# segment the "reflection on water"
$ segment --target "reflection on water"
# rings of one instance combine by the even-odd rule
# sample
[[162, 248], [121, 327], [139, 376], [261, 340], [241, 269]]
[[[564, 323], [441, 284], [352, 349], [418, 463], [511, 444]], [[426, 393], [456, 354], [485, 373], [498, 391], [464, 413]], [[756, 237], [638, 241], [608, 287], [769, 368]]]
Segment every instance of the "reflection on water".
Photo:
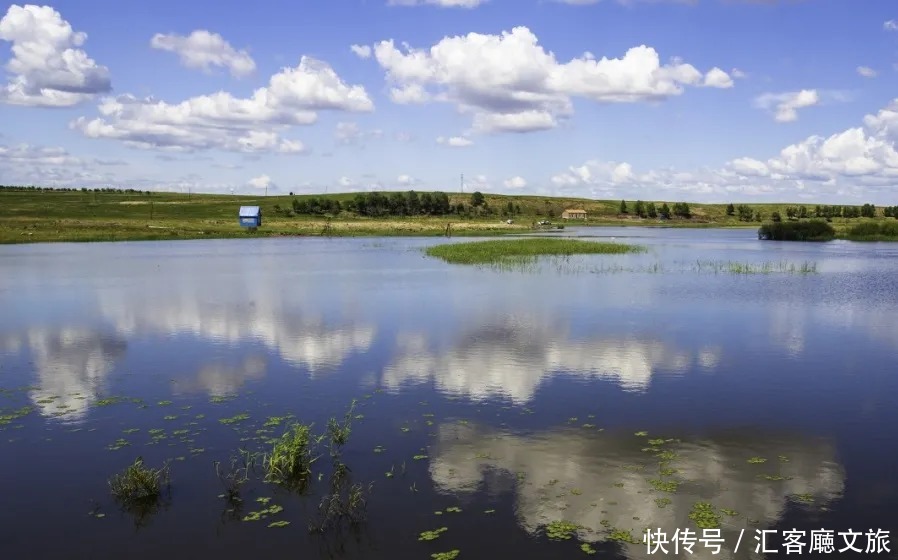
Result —
[[407, 383], [421, 383], [433, 379], [436, 386], [443, 393], [481, 399], [498, 396], [506, 397], [517, 403], [525, 403], [531, 400], [541, 383], [554, 374], [562, 374], [613, 380], [626, 391], [641, 392], [648, 389], [653, 373], [660, 371], [672, 375], [681, 375], [696, 364], [703, 369], [712, 370], [720, 360], [720, 348], [704, 347], [695, 352], [677, 348], [671, 344], [634, 334], [626, 338], [570, 339], [570, 333], [559, 323], [550, 324], [535, 317], [516, 316], [499, 323], [480, 325], [468, 332], [461, 333], [449, 348], [433, 350], [423, 334], [404, 333], [399, 336], [394, 360], [384, 371], [382, 384], [395, 391]]
[[[610, 529], [628, 530], [639, 540], [648, 527], [672, 536], [677, 529], [695, 525], [688, 518], [695, 502], [705, 501], [732, 514], [722, 513], [722, 530], [731, 554], [741, 528], [752, 536], [755, 529], [773, 527], [782, 517], [789, 499], [798, 496], [814, 509], [824, 509], [841, 496], [844, 485], [844, 469], [836, 462], [834, 448], [828, 443], [807, 441], [797, 437], [730, 436], [694, 443], [671, 442], [657, 445], [659, 451], [673, 452], [664, 466], [659, 466], [658, 452], [649, 445], [645, 436], [600, 434], [592, 430], [572, 428], [526, 435], [454, 423], [440, 425], [431, 467], [432, 478], [441, 491], [456, 493], [475, 492], [483, 486], [490, 493], [509, 488], [496, 471], [518, 480], [511, 491], [515, 494], [517, 520], [530, 534], [553, 521], [566, 521], [581, 526], [580, 539], [593, 542], [605, 540]], [[668, 480], [680, 482], [675, 492], [656, 491], [651, 480]], [[630, 545], [625, 552], [632, 559], [650, 557], [644, 545]], [[728, 557], [698, 546], [691, 557]], [[740, 547], [737, 557], [748, 558], [750, 546]], [[660, 468], [677, 469], [665, 477]], [[764, 463], [748, 462], [755, 457], [767, 459]]]
[[34, 365], [35, 381], [31, 384], [36, 388], [29, 392], [30, 399], [44, 416], [61, 419], [67, 422], [76, 422], [84, 420], [89, 408], [104, 390], [104, 381], [115, 365], [126, 353], [127, 343], [125, 339], [115, 335], [80, 327], [69, 327], [57, 330], [35, 328], [29, 330], [24, 337], [12, 336], [4, 337], [3, 347], [11, 353], [17, 353], [27, 347]]
[[265, 358], [261, 356], [250, 356], [238, 364], [214, 363], [203, 365], [195, 377], [179, 378], [174, 381], [173, 390], [176, 395], [203, 393], [213, 397], [223, 397], [236, 394], [246, 382], [264, 379], [267, 364]]
[[335, 325], [330, 324], [319, 315], [314, 301], [303, 301], [289, 295], [285, 290], [263, 284], [245, 284], [239, 290], [218, 288], [221, 293], [211, 298], [190, 281], [167, 286], [161, 297], [134, 297], [131, 291], [105, 290], [98, 294], [102, 315], [124, 335], [137, 336], [160, 334], [173, 336], [189, 334], [213, 342], [235, 345], [259, 341], [295, 367], [305, 367], [311, 375], [338, 367], [352, 352], [365, 352], [371, 345], [376, 331], [374, 326], [350, 321]]

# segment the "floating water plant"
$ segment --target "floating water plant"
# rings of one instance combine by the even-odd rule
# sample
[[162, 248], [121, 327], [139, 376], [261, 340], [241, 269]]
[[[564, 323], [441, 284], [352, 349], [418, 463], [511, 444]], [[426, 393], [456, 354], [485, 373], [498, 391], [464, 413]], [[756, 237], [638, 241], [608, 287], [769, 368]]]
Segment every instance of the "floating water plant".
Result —
[[675, 481], [665, 481], [657, 479], [653, 479], [648, 481], [654, 489], [661, 492], [673, 493], [677, 491], [679, 483]]
[[720, 527], [720, 518], [710, 503], [706, 502], [698, 502], [693, 505], [692, 510], [689, 515], [689, 518], [694, 521], [699, 529], [714, 529]]
[[572, 538], [581, 527], [580, 526], [567, 521], [554, 521], [546, 525], [546, 534], [549, 539], [556, 540], [568, 540]]
[[235, 424], [249, 419], [250, 415], [246, 413], [241, 413], [232, 417], [219, 419], [220, 423], [227, 425]]
[[767, 458], [757, 457], [752, 457], [747, 460], [748, 463], [753, 464], [762, 464], [767, 462]]
[[444, 552], [434, 553], [430, 556], [435, 560], [455, 560], [461, 552], [456, 549], [450, 551]]
[[596, 550], [588, 543], [582, 543], [580, 549], [585, 553], [591, 555], [596, 554]]
[[624, 542], [632, 544], [640, 544], [643, 542], [638, 539], [629, 531], [615, 528], [611, 530], [607, 540], [613, 541]]
[[420, 534], [418, 540], [421, 541], [430, 541], [435, 540], [440, 537], [440, 535], [449, 529], [446, 527], [442, 527], [437, 529], [429, 531], [425, 531]]

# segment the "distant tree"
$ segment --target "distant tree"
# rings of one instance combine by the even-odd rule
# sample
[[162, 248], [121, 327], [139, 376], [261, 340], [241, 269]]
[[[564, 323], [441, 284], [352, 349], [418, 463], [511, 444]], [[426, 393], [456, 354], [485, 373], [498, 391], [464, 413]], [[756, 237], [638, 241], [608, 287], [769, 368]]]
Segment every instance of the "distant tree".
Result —
[[[796, 217], [798, 212], [797, 208], [791, 206], [786, 208], [786, 214], [788, 219], [793, 219]], [[782, 220], [777, 220], [774, 217], [774, 221], [780, 221]], [[779, 215], [778, 211], [775, 214]]]
[[657, 210], [654, 203], [650, 201], [647, 205], [647, 207], [646, 211], [649, 218], [653, 218], [653, 219], [657, 217]]
[[804, 219], [808, 217], [808, 212], [806, 207], [805, 206], [801, 206], [800, 208], [799, 206], [799, 217], [800, 219]]
[[420, 195], [420, 214], [429, 215], [433, 214], [433, 199], [431, 193], [425, 192]]
[[753, 221], [754, 215], [753, 209], [746, 205], [739, 205], [737, 209], [739, 221], [746, 222]]
[[479, 191], [475, 191], [472, 195], [470, 201], [470, 205], [475, 208], [481, 206], [485, 203], [485, 198], [483, 194]]
[[763, 216], [761, 212], [760, 211], [756, 211], [754, 217], [754, 221], [760, 222], [763, 220]]
[[687, 203], [683, 202], [684, 203], [675, 203], [673, 207], [673, 211], [674, 215], [685, 218], [691, 218], [691, 212], [689, 207]]
[[661, 205], [659, 212], [660, 217], [664, 219], [669, 219], [670, 217], [670, 210], [666, 202]]
[[514, 215], [514, 204], [510, 201], [508, 201], [505, 208], [505, 214], [508, 215]]
[[642, 218], [646, 217], [646, 212], [644, 203], [640, 200], [637, 201], [634, 208], [636, 215]]
[[[779, 212], [775, 211], [771, 214], [771, 218], [773, 222], [781, 222], [782, 218]], [[791, 217], [793, 216], [788, 216]]]
[[289, 193], [289, 196], [294, 196], [294, 194], [291, 190]]
[[522, 210], [521, 209], [520, 204], [515, 204], [515, 212], [517, 215], [521, 215], [522, 214]]
[[731, 203], [727, 205], [726, 210], [726, 215], [731, 216], [735, 215], [735, 210], [734, 205]]
[[876, 213], [876, 207], [872, 204], [864, 204], [861, 210], [861, 216], [864, 217], [871, 218], [875, 217]]
[[628, 212], [627, 206], [625, 201], [621, 199], [619, 212], [622, 214], [627, 214]]
[[413, 191], [408, 191], [405, 195], [405, 210], [408, 215], [416, 215], [420, 214], [421, 208], [420, 199], [416, 192], [412, 190]]

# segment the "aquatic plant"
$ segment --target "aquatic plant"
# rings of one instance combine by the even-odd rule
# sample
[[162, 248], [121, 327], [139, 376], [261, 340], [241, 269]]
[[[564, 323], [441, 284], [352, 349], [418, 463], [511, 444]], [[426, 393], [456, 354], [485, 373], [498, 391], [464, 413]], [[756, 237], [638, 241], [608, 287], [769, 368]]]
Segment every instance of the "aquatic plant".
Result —
[[633, 536], [631, 531], [614, 528], [610, 532], [608, 538], [611, 541], [624, 542], [632, 544], [642, 544], [642, 541]]
[[160, 469], [153, 469], [145, 466], [142, 457], [137, 457], [133, 463], [124, 469], [124, 471], [111, 477], [108, 482], [113, 496], [124, 506], [155, 504], [161, 498], [164, 487], [168, 487], [170, 483], [170, 473], [169, 464], [165, 463]]
[[524, 239], [442, 244], [426, 248], [426, 254], [454, 264], [523, 264], [532, 263], [538, 256], [586, 254], [621, 254], [646, 251], [643, 247], [614, 243], [602, 243], [575, 239], [534, 237]]
[[720, 527], [720, 518], [710, 503], [706, 502], [695, 502], [688, 517], [695, 522], [697, 527], [701, 529], [714, 529]]
[[446, 552], [433, 553], [431, 556], [434, 560], [455, 560], [461, 552], [457, 549]]
[[562, 521], [554, 521], [548, 524], [545, 529], [547, 537], [552, 540], [568, 540], [572, 538], [581, 527], [580, 526], [567, 521]]
[[256, 455], [244, 450], [240, 450], [239, 456], [231, 458], [229, 468], [223, 469], [219, 461], [214, 462], [216, 474], [225, 488], [225, 494], [221, 495], [230, 503], [235, 504], [241, 502], [240, 493], [240, 489], [242, 485], [249, 481], [249, 476], [250, 472], [255, 466]]
[[331, 529], [340, 527], [345, 524], [355, 526], [364, 521], [367, 515], [367, 496], [372, 488], [372, 484], [366, 487], [361, 484], [352, 484], [345, 493], [339, 490], [323, 497], [318, 509], [318, 519], [310, 521], [308, 527], [310, 532], [324, 533]]
[[821, 220], [811, 220], [809, 221], [785, 222], [775, 222], [764, 224], [758, 229], [758, 238], [762, 240], [793, 241], [828, 241], [835, 238], [835, 230], [831, 225]]
[[590, 555], [596, 554], [596, 550], [588, 543], [582, 543], [580, 547], [583, 552]]
[[437, 529], [420, 533], [418, 540], [421, 541], [429, 541], [436, 540], [443, 533], [449, 529], [446, 527], [442, 527]]
[[339, 423], [334, 417], [330, 418], [328, 422], [327, 429], [330, 440], [332, 452], [336, 449], [348, 442], [351, 431], [351, 426], [353, 418], [353, 414], [357, 401], [353, 400], [348, 410], [344, 416], [343, 422]]
[[314, 448], [316, 443], [320, 442], [320, 438], [313, 438], [311, 425], [296, 423], [289, 427], [287, 431], [279, 438], [274, 441], [271, 451], [263, 460], [266, 472], [265, 481], [301, 489], [304, 487], [312, 473], [311, 466], [318, 459], [314, 454]]

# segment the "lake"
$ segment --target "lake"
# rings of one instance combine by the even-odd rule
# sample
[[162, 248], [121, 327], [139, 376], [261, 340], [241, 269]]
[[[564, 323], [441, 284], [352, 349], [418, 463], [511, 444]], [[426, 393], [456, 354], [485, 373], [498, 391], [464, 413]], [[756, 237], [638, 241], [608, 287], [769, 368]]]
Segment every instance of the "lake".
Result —
[[[431, 244], [466, 240], [407, 238], [300, 238], [0, 246], [0, 549], [2, 558], [181, 559], [295, 555], [300, 558], [447, 559], [610, 558], [759, 558], [757, 536], [784, 555], [787, 541], [803, 543], [805, 553], [831, 530], [836, 555], [896, 557], [893, 540], [898, 499], [898, 244], [758, 242], [755, 231], [628, 228], [570, 228], [559, 235], [644, 244], [646, 253], [546, 259], [525, 270], [449, 265], [422, 253]], [[348, 441], [341, 446], [321, 440], [304, 487], [298, 491], [265, 481], [264, 455], [294, 421], [324, 435], [331, 416], [342, 422], [353, 400]], [[169, 464], [171, 486], [151, 508], [122, 505], [111, 496], [108, 480], [139, 457], [151, 468]], [[719, 528], [720, 554], [705, 540], [687, 553], [688, 527], [700, 538]], [[226, 494], [228, 474], [243, 464], [239, 497]], [[669, 540], [665, 552], [642, 542], [646, 529]]]

